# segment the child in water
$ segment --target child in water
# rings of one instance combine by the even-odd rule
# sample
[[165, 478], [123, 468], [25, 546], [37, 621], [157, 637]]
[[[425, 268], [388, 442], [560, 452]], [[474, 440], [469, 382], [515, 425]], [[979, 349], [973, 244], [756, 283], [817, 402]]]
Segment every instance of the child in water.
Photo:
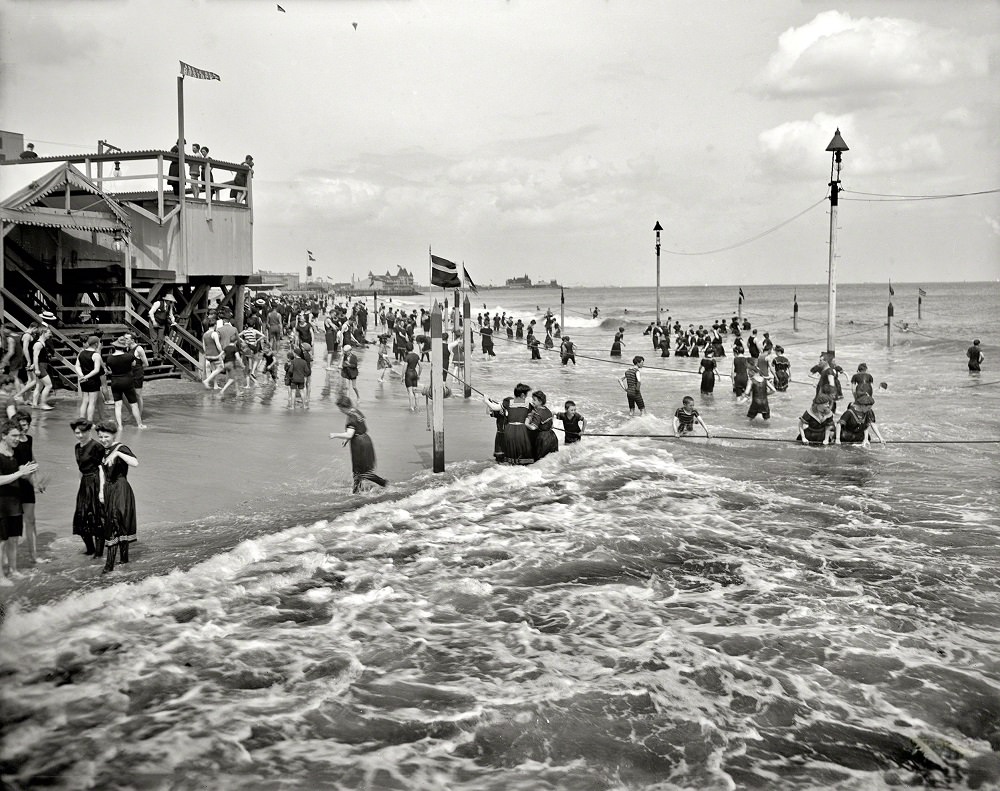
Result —
[[701, 418], [698, 412], [694, 407], [694, 399], [689, 396], [685, 396], [682, 401], [682, 406], [676, 410], [673, 419], [674, 436], [679, 437], [692, 434], [695, 423], [699, 424], [705, 432], [706, 436], [710, 439], [711, 435], [706, 425]]
[[585, 429], [586, 420], [583, 415], [578, 412], [575, 402], [571, 400], [567, 400], [564, 405], [564, 410], [556, 414], [556, 418], [562, 421], [565, 433], [565, 444], [569, 444], [579, 442]]

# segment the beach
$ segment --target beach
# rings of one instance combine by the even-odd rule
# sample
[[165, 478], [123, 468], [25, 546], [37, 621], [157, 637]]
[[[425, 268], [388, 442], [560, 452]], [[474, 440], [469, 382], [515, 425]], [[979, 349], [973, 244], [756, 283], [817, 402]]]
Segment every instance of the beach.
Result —
[[[578, 366], [562, 366], [552, 351], [531, 363], [527, 349], [496, 334], [497, 359], [473, 361], [472, 384], [499, 399], [520, 380], [546, 392], [554, 412], [573, 397], [596, 435], [524, 469], [492, 463], [494, 424], [478, 396], [466, 401], [457, 385], [445, 405], [447, 471], [434, 475], [424, 406], [410, 414], [399, 378], [377, 384], [374, 346], [359, 354], [361, 402], [388, 487], [351, 496], [348, 452], [327, 435], [345, 423], [333, 400], [339, 377], [315, 363], [310, 411], [284, 409], [285, 392], [221, 403], [197, 384], [173, 383], [148, 396], [148, 430], [125, 427], [124, 439], [141, 461], [129, 475], [139, 504], [139, 541], [128, 566], [104, 577], [68, 527], [77, 478], [68, 423], [76, 413], [66, 393], [54, 411], [35, 417], [36, 452], [49, 485], [37, 504], [41, 547], [51, 559], [6, 591], [0, 646], [4, 722], [0, 772], [14, 788], [301, 788], [514, 789], [991, 787], [1000, 775], [1000, 688], [997, 684], [998, 448], [1000, 433], [999, 355], [988, 330], [1000, 306], [998, 284], [897, 284], [895, 346], [885, 348], [885, 286], [844, 284], [840, 292], [838, 360], [849, 374], [863, 361], [886, 387], [874, 405], [887, 446], [812, 448], [790, 442], [815, 385], [806, 373], [825, 346], [824, 286], [799, 286], [800, 332], [791, 331], [793, 287], [748, 288], [743, 314], [788, 349], [794, 386], [771, 397], [772, 421], [750, 425], [724, 378], [710, 398], [698, 394], [697, 359], [656, 357], [642, 329], [654, 318], [652, 289], [567, 289], [565, 331], [579, 344]], [[665, 289], [665, 310], [682, 323], [708, 324], [736, 313], [735, 288]], [[630, 420], [608, 350], [616, 327], [625, 326], [625, 360], [643, 353], [647, 416]], [[484, 292], [472, 312], [503, 310], [527, 320], [560, 310], [559, 292]], [[729, 439], [673, 441], [670, 416], [688, 394], [712, 430]], [[979, 377], [965, 370], [964, 348], [981, 335], [988, 361]], [[914, 316], [916, 288], [927, 290], [920, 322]]]

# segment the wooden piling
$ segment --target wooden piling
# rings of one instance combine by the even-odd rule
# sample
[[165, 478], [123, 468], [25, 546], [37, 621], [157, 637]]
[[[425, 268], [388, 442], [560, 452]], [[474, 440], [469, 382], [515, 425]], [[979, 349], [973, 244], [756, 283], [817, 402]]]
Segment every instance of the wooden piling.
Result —
[[887, 347], [892, 349], [893, 343], [893, 324], [894, 310], [892, 302], [890, 301], [887, 308]]
[[798, 333], [798, 319], [799, 307], [797, 299], [793, 303], [793, 331]]
[[462, 328], [462, 338], [464, 355], [464, 398], [470, 398], [472, 394], [471, 379], [471, 363], [473, 358], [472, 347], [472, 341], [471, 304], [467, 294], [463, 300], [462, 313], [463, 317]]
[[436, 299], [432, 304], [431, 317], [431, 406], [433, 469], [436, 474], [445, 471], [443, 389], [442, 310]]

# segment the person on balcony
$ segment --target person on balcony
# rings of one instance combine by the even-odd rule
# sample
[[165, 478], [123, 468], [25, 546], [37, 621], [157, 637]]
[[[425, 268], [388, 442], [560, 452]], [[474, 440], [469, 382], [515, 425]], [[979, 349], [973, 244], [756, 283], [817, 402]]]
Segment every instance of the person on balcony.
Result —
[[[191, 183], [192, 196], [196, 198], [200, 197], [200, 181], [202, 177], [202, 164], [194, 161], [189, 164], [189, 171]], [[194, 143], [192, 147], [192, 157], [202, 156], [200, 144]]]
[[148, 313], [150, 321], [152, 353], [156, 357], [161, 357], [164, 349], [166, 332], [176, 325], [175, 307], [176, 301], [174, 296], [168, 293], [161, 298], [153, 302]]

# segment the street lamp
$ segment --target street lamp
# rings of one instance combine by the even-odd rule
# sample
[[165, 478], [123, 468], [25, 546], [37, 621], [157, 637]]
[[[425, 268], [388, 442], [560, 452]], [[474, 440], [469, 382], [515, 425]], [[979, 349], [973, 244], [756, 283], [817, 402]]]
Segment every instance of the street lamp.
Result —
[[849, 150], [841, 135], [838, 127], [833, 138], [825, 150], [832, 153], [830, 182], [830, 220], [829, 243], [828, 286], [827, 359], [832, 363], [835, 356], [836, 309], [836, 261], [835, 250], [838, 198], [840, 187], [840, 173], [842, 165], [842, 153]]
[[123, 245], [123, 240], [124, 242], [122, 231], [119, 229], [115, 229], [113, 233], [113, 247], [116, 252], [121, 252]]
[[656, 235], [655, 240], [656, 266], [656, 313], [654, 321], [657, 325], [660, 320], [660, 263], [661, 241], [660, 233], [663, 229], [658, 220], [653, 229]]

